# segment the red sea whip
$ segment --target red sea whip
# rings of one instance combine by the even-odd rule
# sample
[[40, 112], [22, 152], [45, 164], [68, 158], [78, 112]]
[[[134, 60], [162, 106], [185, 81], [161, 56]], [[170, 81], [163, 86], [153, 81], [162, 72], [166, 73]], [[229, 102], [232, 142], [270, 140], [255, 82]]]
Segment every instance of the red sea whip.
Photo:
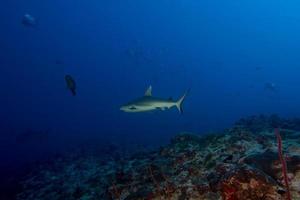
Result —
[[277, 139], [278, 149], [278, 153], [281, 165], [282, 165], [282, 172], [284, 180], [286, 191], [286, 196], [287, 194], [286, 198], [287, 200], [291, 200], [291, 198], [289, 186], [287, 172], [287, 166], [286, 161], [283, 155], [282, 148], [282, 141], [280, 133], [278, 127], [277, 129], [276, 127], [275, 132]]

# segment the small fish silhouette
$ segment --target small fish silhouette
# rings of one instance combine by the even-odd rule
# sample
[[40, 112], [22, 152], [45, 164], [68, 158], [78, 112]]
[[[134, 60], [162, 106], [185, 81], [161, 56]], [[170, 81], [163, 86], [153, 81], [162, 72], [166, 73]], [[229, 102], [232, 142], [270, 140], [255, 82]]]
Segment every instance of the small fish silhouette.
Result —
[[73, 76], [67, 75], [65, 77], [65, 82], [66, 80], [67, 87], [71, 92], [73, 96], [76, 96], [76, 83], [72, 77]]

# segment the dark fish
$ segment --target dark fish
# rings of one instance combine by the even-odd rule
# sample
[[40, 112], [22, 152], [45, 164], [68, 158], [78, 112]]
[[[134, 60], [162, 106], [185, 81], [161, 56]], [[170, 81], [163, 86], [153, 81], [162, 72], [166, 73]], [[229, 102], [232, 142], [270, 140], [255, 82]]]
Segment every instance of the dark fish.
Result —
[[65, 82], [66, 80], [67, 87], [71, 92], [74, 97], [76, 94], [76, 83], [72, 77], [73, 76], [67, 75], [65, 77]]
[[25, 14], [22, 19], [22, 23], [24, 26], [31, 27], [35, 27], [37, 24], [37, 22], [35, 18], [29, 14]]

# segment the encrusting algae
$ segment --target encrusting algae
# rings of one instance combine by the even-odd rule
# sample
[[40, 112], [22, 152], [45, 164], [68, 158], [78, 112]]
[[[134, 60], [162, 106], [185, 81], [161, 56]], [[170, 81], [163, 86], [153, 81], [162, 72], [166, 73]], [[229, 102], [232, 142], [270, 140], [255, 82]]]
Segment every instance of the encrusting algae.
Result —
[[[187, 133], [179, 134], [171, 140], [170, 144], [156, 151], [142, 154], [134, 155], [127, 159], [103, 162], [97, 157], [84, 156], [61, 159], [51, 166], [41, 166], [38, 171], [28, 176], [23, 183], [23, 190], [18, 196], [18, 200], [33, 199], [56, 200], [60, 199], [69, 200], [81, 199], [86, 200], [109, 200], [113, 199], [124, 200], [249, 200], [275, 200], [300, 199], [300, 120], [296, 119], [287, 120], [272, 116], [253, 116], [239, 121], [230, 129], [225, 130], [221, 133], [200, 136]], [[278, 139], [278, 132], [282, 138], [282, 147]], [[273, 130], [280, 126], [276, 136]]]

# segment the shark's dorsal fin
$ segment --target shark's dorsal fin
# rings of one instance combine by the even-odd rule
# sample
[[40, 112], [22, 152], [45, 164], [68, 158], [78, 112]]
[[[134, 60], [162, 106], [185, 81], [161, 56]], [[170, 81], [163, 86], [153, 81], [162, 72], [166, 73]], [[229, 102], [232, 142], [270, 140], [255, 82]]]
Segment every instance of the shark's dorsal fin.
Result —
[[152, 86], [150, 85], [146, 91], [144, 95], [145, 96], [152, 96]]

